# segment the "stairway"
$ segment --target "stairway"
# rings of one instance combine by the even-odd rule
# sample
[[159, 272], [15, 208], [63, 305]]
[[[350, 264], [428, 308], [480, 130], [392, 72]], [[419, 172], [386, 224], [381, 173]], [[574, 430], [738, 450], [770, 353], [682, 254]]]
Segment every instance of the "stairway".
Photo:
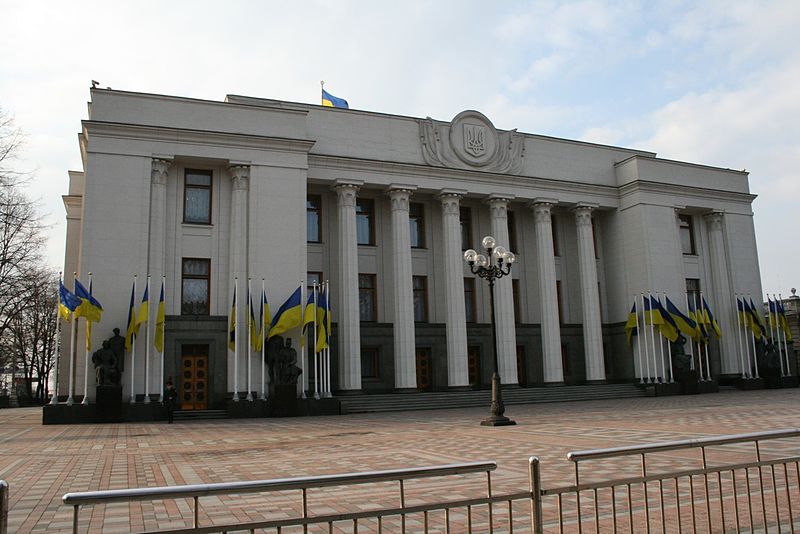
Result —
[[198, 420], [221, 419], [227, 418], [227, 414], [226, 410], [176, 410], [174, 413], [174, 421], [191, 421]]
[[[452, 391], [344, 396], [336, 397], [341, 403], [341, 413], [359, 413], [474, 407], [485, 407], [491, 403], [491, 390], [478, 391]], [[646, 390], [634, 384], [601, 384], [597, 385], [563, 386], [503, 389], [503, 400], [506, 405], [626, 398], [646, 397]]]

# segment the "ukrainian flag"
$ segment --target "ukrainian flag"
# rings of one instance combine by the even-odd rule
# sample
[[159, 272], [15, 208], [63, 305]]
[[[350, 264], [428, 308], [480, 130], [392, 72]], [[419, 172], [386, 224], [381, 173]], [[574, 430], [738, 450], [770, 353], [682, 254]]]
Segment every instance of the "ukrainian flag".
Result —
[[141, 323], [147, 323], [149, 316], [149, 283], [145, 288], [140, 307], [138, 311], [136, 322], [137, 329]]
[[634, 302], [632, 307], [629, 313], [627, 321], [624, 328], [626, 333], [628, 345], [632, 345], [632, 335], [638, 335], [638, 327], [637, 329], [638, 322], [637, 315], [636, 302]]
[[71, 292], [63, 285], [63, 281], [60, 281], [59, 288], [59, 314], [63, 320], [69, 322], [72, 314], [82, 301], [75, 295]]
[[261, 329], [260, 333], [259, 338], [260, 345], [258, 350], [261, 350], [263, 346], [265, 336], [267, 335], [272, 319], [270, 310], [267, 298], [265, 291], [262, 290], [261, 319]]
[[663, 324], [663, 319], [655, 303], [655, 299], [651, 297], [644, 297], [644, 318], [645, 324], [658, 325]]
[[268, 339], [291, 330], [301, 325], [302, 321], [301, 287], [298, 287], [283, 304], [279, 309], [272, 321], [271, 327], [268, 335]]
[[251, 346], [254, 351], [260, 351], [259, 336], [260, 333], [258, 329], [260, 323], [256, 321], [254, 310], [252, 302], [252, 298], [251, 294], [248, 295], [249, 307], [249, 315], [248, 320]]
[[661, 317], [662, 321], [659, 325], [659, 330], [663, 336], [671, 342], [675, 342], [679, 337], [677, 325], [670, 315], [666, 311], [661, 303], [659, 298], [655, 298], [653, 305], [654, 308]]
[[327, 107], [332, 107], [346, 109], [350, 109], [347, 101], [341, 98], [336, 97], [332, 95], [323, 89], [322, 90], [322, 106]]
[[705, 328], [704, 323], [703, 315], [700, 310], [695, 310], [690, 303], [689, 308], [689, 317], [695, 321], [696, 327], [695, 334], [691, 337], [698, 343], [707, 343], [707, 332]]
[[229, 316], [228, 348], [235, 353], [236, 349], [236, 284], [235, 283], [234, 287], [232, 304]]
[[317, 305], [317, 352], [321, 351], [329, 346], [329, 320], [327, 306], [327, 292], [323, 290], [320, 292]]
[[685, 335], [690, 338], [695, 336], [697, 328], [697, 325], [695, 321], [681, 312], [667, 296], [666, 298], [666, 310], [676, 325], [678, 330]]
[[136, 284], [134, 279], [132, 287], [130, 301], [125, 342], [125, 348], [130, 351], [132, 347], [133, 338], [138, 334], [138, 326], [136, 322], [135, 301], [135, 288]]
[[702, 299], [705, 318], [707, 324], [710, 324], [714, 333], [716, 338], [719, 339], [722, 337], [721, 329], [710, 308], [704, 296]]
[[791, 333], [786, 315], [785, 309], [781, 301], [775, 301], [778, 308], [778, 320], [780, 325], [784, 332], [786, 337], [786, 341], [791, 342], [793, 341]]
[[751, 325], [751, 329], [753, 332], [755, 337], [760, 340], [766, 333], [766, 329], [761, 319], [760, 315], [757, 311], [757, 308], [750, 297], [749, 308], [750, 317]]
[[99, 322], [101, 319], [103, 309], [100, 303], [91, 295], [91, 291], [87, 290], [80, 282], [77, 278], [74, 280], [75, 286], [75, 296], [79, 298], [81, 303], [74, 311], [74, 317], [85, 317], [88, 321], [95, 322]]
[[309, 294], [305, 308], [304, 308], [302, 325], [303, 329], [303, 332], [305, 332], [308, 325], [314, 323], [315, 318], [316, 314], [314, 298], [315, 293], [317, 289], [313, 289]]
[[749, 322], [747, 316], [744, 305], [741, 299], [737, 297], [737, 305], [739, 324], [746, 327], [749, 326]]
[[154, 346], [159, 353], [164, 351], [165, 315], [164, 286], [163, 279], [160, 294], [157, 311], [156, 321], [155, 325], [156, 329], [155, 331]]

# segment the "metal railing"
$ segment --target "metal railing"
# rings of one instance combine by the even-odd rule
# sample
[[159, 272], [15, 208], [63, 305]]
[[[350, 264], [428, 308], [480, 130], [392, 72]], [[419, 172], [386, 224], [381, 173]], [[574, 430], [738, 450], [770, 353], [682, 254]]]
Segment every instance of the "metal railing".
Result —
[[8, 528], [8, 513], [9, 507], [8, 503], [9, 497], [9, 484], [4, 480], [0, 480], [0, 534], [7, 534]]
[[[496, 462], [475, 462], [428, 467], [320, 476], [242, 482], [68, 493], [61, 498], [65, 504], [73, 507], [73, 534], [79, 532], [79, 514], [82, 506], [123, 502], [171, 499], [192, 499], [192, 527], [147, 532], [151, 533], [192, 534], [237, 531], [251, 531], [273, 529], [278, 533], [289, 527], [301, 527], [305, 533], [311, 525], [322, 525], [330, 533], [334, 532], [334, 524], [343, 522], [351, 527], [353, 533], [358, 532], [360, 521], [370, 531], [383, 532], [385, 519], [393, 516], [399, 519], [398, 529], [405, 533], [407, 516], [421, 515], [422, 525], [409, 527], [409, 531], [430, 530], [431, 512], [440, 511], [438, 518], [447, 533], [454, 527], [456, 532], [494, 532], [496, 519], [505, 515], [494, 510], [495, 503], [507, 504], [508, 523], [503, 526], [504, 531], [514, 532], [513, 501], [524, 500], [524, 513], [519, 514], [518, 523], [528, 522], [527, 504], [532, 496], [530, 490], [510, 495], [493, 496], [491, 474], [497, 467]], [[300, 490], [301, 510], [299, 517], [294, 517], [217, 525], [200, 525], [200, 498], [208, 496], [274, 492], [288, 490]], [[376, 483], [380, 482], [398, 482], [398, 506], [371, 510], [319, 515], [310, 515], [308, 489]], [[474, 474], [485, 473], [485, 496], [471, 498], [411, 505], [406, 502], [406, 482], [426, 478]], [[457, 518], [451, 518], [451, 511], [462, 508], [466, 511]], [[477, 514], [474, 509], [479, 506], [486, 507], [486, 514]]]
[[[531, 458], [531, 476], [533, 491], [532, 513], [533, 533], [545, 533], [545, 527], [564, 532], [565, 528], [582, 533], [584, 528], [593, 532], [650, 532], [655, 525], [659, 532], [721, 532], [777, 528], [777, 532], [800, 530], [795, 518], [800, 518], [800, 458], [797, 445], [786, 448], [796, 454], [772, 459], [763, 459], [761, 443], [765, 441], [799, 437], [800, 429], [783, 430], [572, 452], [566, 457], [574, 463], [574, 485], [548, 489], [541, 488], [539, 462], [537, 458]], [[630, 457], [639, 456], [638, 475], [582, 483], [580, 466], [582, 462]], [[699, 463], [697, 468], [652, 473], [652, 454], [691, 450], [699, 449], [700, 455], [692, 460]], [[739, 445], [733, 453], [751, 460], [712, 466], [708, 460], [708, 448]], [[601, 475], [612, 469], [626, 469], [603, 462]], [[544, 507], [543, 497], [555, 497], [555, 505]], [[674, 465], [674, 460], [662, 461], [667, 465]], [[693, 459], [681, 459], [682, 464]]]

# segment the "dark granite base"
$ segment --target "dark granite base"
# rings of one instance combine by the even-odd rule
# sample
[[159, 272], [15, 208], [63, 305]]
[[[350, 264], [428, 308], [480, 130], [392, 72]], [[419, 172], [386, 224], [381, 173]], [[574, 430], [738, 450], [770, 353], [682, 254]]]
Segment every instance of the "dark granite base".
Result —
[[259, 418], [266, 417], [268, 412], [268, 403], [262, 400], [252, 400], [254, 401], [240, 400], [236, 403], [230, 398], [226, 403], [226, 408], [227, 417], [232, 418]]
[[659, 397], [664, 396], [670, 396], [677, 395], [681, 394], [681, 388], [679, 383], [674, 382], [672, 383], [667, 383], [655, 384], [655, 396]]
[[66, 404], [47, 405], [43, 406], [42, 424], [46, 425], [55, 424], [79, 424], [125, 422], [141, 422], [166, 420], [165, 408], [160, 403], [152, 402], [148, 404], [139, 403], [133, 404], [121, 403], [119, 414], [115, 416], [115, 420], [109, 420], [108, 415], [96, 404], [82, 405], [77, 403], [70, 406]]
[[718, 383], [714, 380], [704, 381], [698, 382], [697, 389], [697, 394], [715, 393], [719, 392], [719, 387]]
[[762, 378], [752, 379], [742, 379], [740, 378], [736, 385], [739, 389], [744, 390], [751, 390], [764, 389], [764, 381]]
[[781, 387], [788, 388], [798, 387], [800, 384], [800, 378], [796, 376], [786, 376], [781, 378]]

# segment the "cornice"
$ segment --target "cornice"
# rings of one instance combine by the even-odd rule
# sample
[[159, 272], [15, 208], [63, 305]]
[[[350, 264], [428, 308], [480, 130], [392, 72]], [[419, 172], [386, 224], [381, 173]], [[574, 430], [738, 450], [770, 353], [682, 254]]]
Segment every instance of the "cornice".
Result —
[[752, 203], [757, 197], [757, 195], [746, 193], [741, 193], [701, 187], [671, 184], [642, 180], [638, 180], [625, 184], [619, 188], [619, 196], [621, 200], [632, 194], [641, 192], [652, 193], [659, 193], [673, 196], [677, 194], [687, 196], [691, 196], [721, 200]]
[[97, 136], [109, 138], [163, 142], [174, 142], [182, 144], [199, 145], [207, 145], [211, 144], [224, 147], [263, 150], [274, 150], [299, 153], [307, 153], [316, 142], [312, 140], [261, 136], [224, 132], [176, 128], [86, 120], [82, 121], [84, 136]]

